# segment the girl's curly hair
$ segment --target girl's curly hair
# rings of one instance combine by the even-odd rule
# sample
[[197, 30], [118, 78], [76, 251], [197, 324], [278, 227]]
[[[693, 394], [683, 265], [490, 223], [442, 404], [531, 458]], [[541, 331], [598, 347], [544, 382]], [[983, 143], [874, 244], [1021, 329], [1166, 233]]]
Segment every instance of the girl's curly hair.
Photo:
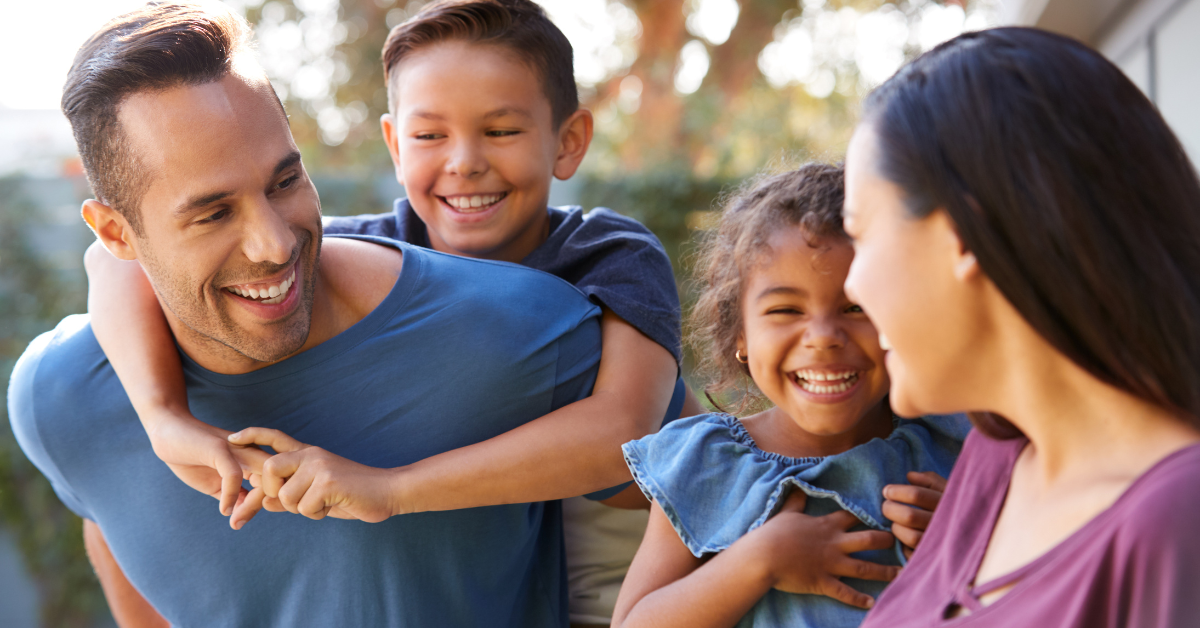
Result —
[[738, 338], [743, 328], [741, 299], [748, 276], [769, 252], [768, 239], [780, 228], [797, 227], [803, 229], [811, 246], [817, 247], [824, 238], [849, 239], [843, 229], [841, 212], [844, 198], [844, 172], [841, 164], [808, 163], [795, 170], [771, 176], [760, 176], [749, 181], [725, 203], [717, 228], [704, 235], [696, 255], [695, 274], [701, 282], [699, 298], [689, 318], [688, 341], [696, 351], [701, 373], [711, 382], [704, 390], [711, 404], [721, 408], [712, 395], [735, 397], [737, 414], [765, 403], [764, 397], [750, 379], [748, 367], [735, 359]]

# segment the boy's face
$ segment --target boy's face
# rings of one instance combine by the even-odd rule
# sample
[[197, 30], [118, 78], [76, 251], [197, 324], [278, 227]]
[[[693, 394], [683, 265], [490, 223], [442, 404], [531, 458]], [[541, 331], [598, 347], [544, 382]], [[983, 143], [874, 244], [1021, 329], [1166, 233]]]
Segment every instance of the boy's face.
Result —
[[548, 233], [547, 203], [552, 175], [564, 180], [574, 174], [591, 138], [591, 116], [586, 110], [579, 110], [558, 128], [553, 127], [551, 106], [538, 73], [504, 47], [448, 40], [417, 51], [404, 59], [392, 75], [398, 99], [381, 123], [400, 180], [416, 213], [427, 226], [434, 249], [463, 256], [519, 262], [544, 241]]

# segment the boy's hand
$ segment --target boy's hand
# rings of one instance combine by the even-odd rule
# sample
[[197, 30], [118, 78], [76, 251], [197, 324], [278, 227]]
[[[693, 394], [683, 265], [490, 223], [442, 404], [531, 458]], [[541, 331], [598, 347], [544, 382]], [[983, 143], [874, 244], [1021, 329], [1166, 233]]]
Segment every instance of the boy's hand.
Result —
[[906, 556], [910, 556], [920, 541], [946, 488], [947, 480], [934, 472], [908, 472], [907, 477], [910, 485], [889, 485], [884, 487], [883, 492], [885, 499], [882, 509], [884, 516], [893, 522], [892, 531], [895, 536], [904, 546]]
[[796, 489], [788, 497], [781, 510], [760, 528], [749, 533], [745, 538], [754, 537], [767, 561], [769, 576], [775, 588], [787, 592], [825, 595], [852, 606], [869, 609], [875, 603], [871, 597], [848, 586], [838, 577], [850, 577], [867, 580], [890, 581], [899, 573], [899, 567], [883, 565], [850, 557], [849, 554], [872, 549], [886, 549], [894, 543], [894, 537], [887, 532], [872, 530], [848, 532], [851, 528], [861, 523], [855, 516], [843, 510], [818, 518], [803, 514], [807, 498], [803, 491]]
[[317, 447], [306, 445], [277, 430], [261, 428], [249, 428], [229, 436], [229, 442], [243, 446], [255, 445], [270, 447], [278, 453], [261, 464], [261, 486], [255, 489], [240, 506], [231, 522], [236, 530], [255, 513], [260, 505], [270, 510], [283, 510], [318, 520], [328, 516], [345, 519], [357, 519], [371, 523], [383, 521], [394, 514], [391, 471], [358, 464]]
[[218, 499], [221, 515], [229, 516], [238, 502], [246, 497], [247, 492], [241, 485], [249, 467], [260, 466], [271, 456], [256, 448], [247, 448], [231, 445], [226, 438], [230, 433], [201, 422], [190, 415], [173, 414], [159, 419], [148, 433], [154, 452], [180, 480], [195, 490]]

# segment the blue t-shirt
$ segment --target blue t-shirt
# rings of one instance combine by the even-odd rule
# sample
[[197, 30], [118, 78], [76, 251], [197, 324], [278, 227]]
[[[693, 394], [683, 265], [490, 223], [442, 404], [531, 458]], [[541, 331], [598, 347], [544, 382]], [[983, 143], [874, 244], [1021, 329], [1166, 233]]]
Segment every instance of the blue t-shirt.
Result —
[[[586, 213], [578, 206], [549, 208], [550, 232], [547, 240], [521, 261], [521, 265], [544, 271], [568, 281], [595, 302], [608, 308], [641, 332], [671, 352], [678, 362], [681, 356], [681, 308], [670, 260], [656, 236], [637, 221], [604, 208], [598, 208]], [[383, 236], [427, 248], [431, 246], [426, 226], [415, 213], [406, 199], [397, 199], [391, 213], [325, 218], [325, 232], [333, 234], [357, 234]]]
[[[16, 365], [9, 391], [9, 414], [19, 444], [72, 511], [98, 524], [130, 582], [176, 626], [413, 626], [563, 626], [568, 621], [559, 501], [401, 515], [376, 524], [263, 512], [240, 531], [231, 530], [211, 499], [183, 485], [155, 456], [126, 395], [94, 337], [86, 316], [71, 316], [33, 342]], [[539, 272], [507, 264], [462, 258], [381, 240], [404, 251], [403, 269], [392, 291], [374, 311], [338, 336], [282, 362], [241, 376], [214, 373], [183, 357], [191, 409], [218, 427], [234, 431], [249, 426], [271, 427], [365, 465], [391, 468], [494, 437], [590, 394], [600, 354], [599, 311], [566, 282]]]
[[[853, 513], [866, 528], [890, 530], [882, 511], [882, 488], [888, 484], [905, 484], [908, 471], [933, 471], [948, 477], [971, 425], [965, 415], [929, 416], [914, 420], [899, 420], [887, 439], [874, 439], [840, 454], [825, 457], [793, 458], [759, 449], [738, 418], [725, 414], [707, 414], [678, 420], [657, 433], [622, 446], [629, 469], [645, 494], [659, 505], [686, 547], [697, 557], [718, 553], [752, 530], [762, 526], [781, 505], [789, 490], [803, 490], [808, 497], [804, 513], [819, 517], [842, 509]], [[862, 622], [867, 612], [825, 596], [793, 594], [771, 589], [736, 626], [740, 627], [787, 626], [798, 628], [854, 628]], [[895, 566], [904, 562], [898, 541], [895, 549], [860, 552], [855, 557]], [[886, 583], [846, 578], [846, 584], [877, 598]]]

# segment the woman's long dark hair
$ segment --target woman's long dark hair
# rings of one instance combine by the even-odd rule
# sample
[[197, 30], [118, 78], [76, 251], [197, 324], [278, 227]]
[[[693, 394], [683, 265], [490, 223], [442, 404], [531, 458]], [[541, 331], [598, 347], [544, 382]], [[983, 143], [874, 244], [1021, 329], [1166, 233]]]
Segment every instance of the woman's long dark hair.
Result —
[[[1098, 379], [1169, 410], [1194, 425], [1200, 425], [1200, 181], [1182, 146], [1151, 102], [1111, 62], [1077, 41], [1035, 29], [1001, 28], [958, 36], [914, 60], [871, 94], [864, 105], [864, 119], [878, 135], [880, 174], [905, 190], [908, 210], [917, 218], [943, 208], [951, 218], [965, 247], [974, 253], [982, 270], [1030, 325], [1064, 355]], [[1011, 424], [994, 414], [973, 417], [981, 430], [997, 438], [1019, 434]]]

